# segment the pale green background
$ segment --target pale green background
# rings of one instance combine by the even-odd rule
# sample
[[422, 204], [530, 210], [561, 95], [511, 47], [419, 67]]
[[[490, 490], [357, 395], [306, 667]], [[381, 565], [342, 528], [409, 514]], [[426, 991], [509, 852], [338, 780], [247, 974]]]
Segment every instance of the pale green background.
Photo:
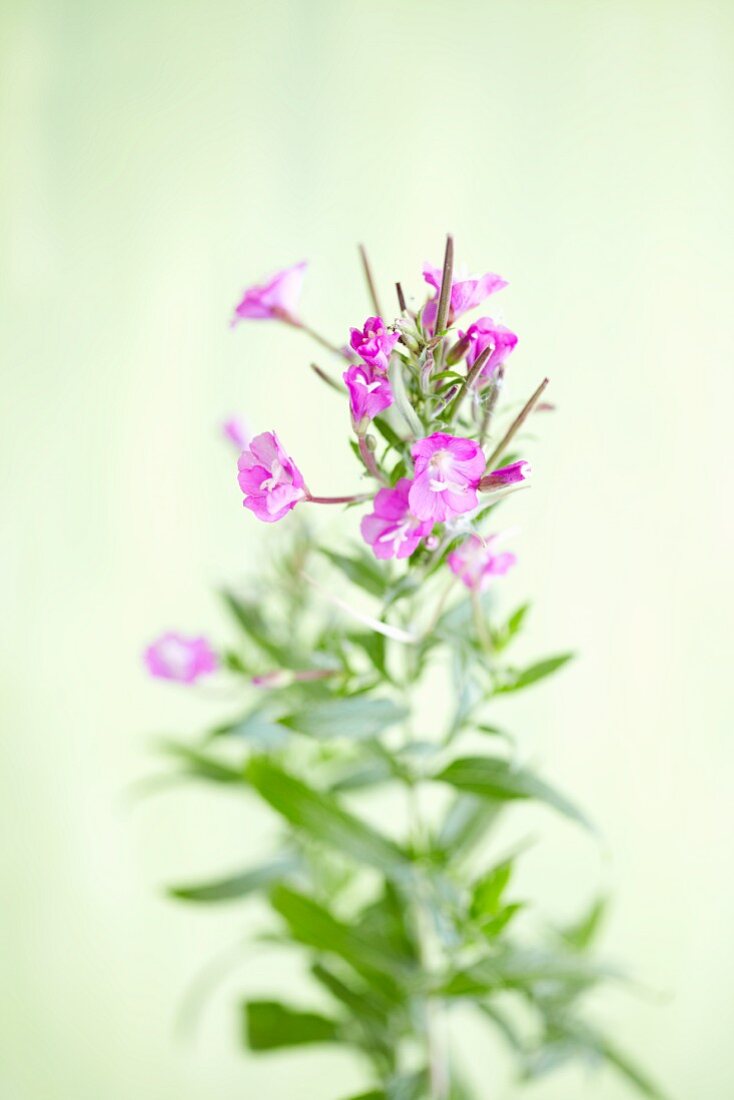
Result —
[[[645, 983], [641, 999], [609, 993], [600, 1013], [680, 1100], [726, 1100], [734, 1094], [734, 892], [731, 857], [733, 745], [723, 716], [732, 695], [730, 619], [732, 358], [734, 5], [708, 2], [326, 2], [4, 2], [2, 28], [2, 618], [0, 1094], [4, 1100], [241, 1100], [334, 1100], [360, 1079], [347, 1055], [315, 1052], [256, 1062], [236, 1052], [234, 1003], [245, 989], [265, 994], [297, 972], [289, 956], [248, 957], [214, 997], [195, 1041], [174, 1037], [176, 1007], [201, 965], [262, 919], [260, 910], [193, 911], [161, 900], [162, 883], [229, 869], [254, 857], [269, 835], [265, 816], [237, 799], [196, 791], [129, 806], [128, 784], [151, 770], [150, 733], [200, 727], [220, 705], [147, 682], [138, 666], [141, 644], [162, 627], [215, 628], [220, 619], [209, 589], [245, 572], [267, 542], [240, 505], [231, 456], [215, 437], [218, 418], [241, 409], [258, 429], [276, 426], [319, 492], [341, 492], [355, 484], [339, 402], [307, 372], [307, 341], [264, 324], [229, 332], [228, 315], [243, 285], [282, 264], [310, 258], [304, 312], [337, 337], [367, 313], [353, 242], [367, 241], [386, 296], [396, 276], [417, 294], [421, 261], [438, 258], [447, 228], [471, 268], [498, 270], [512, 281], [496, 306], [522, 335], [511, 373], [518, 398], [549, 372], [559, 414], [544, 421], [534, 492], [515, 505], [522, 565], [507, 587], [538, 599], [526, 653], [574, 647], [583, 655], [570, 671], [503, 712], [550, 775], [583, 801], [603, 827], [610, 855], [540, 817], [549, 837], [528, 856], [524, 882], [559, 916], [602, 885], [617, 893], [605, 946]], [[570, 1071], [523, 1093], [531, 1100], [611, 1100], [629, 1095], [617, 1081]], [[469, 1045], [488, 1100], [513, 1099], [504, 1054], [479, 1031]]]

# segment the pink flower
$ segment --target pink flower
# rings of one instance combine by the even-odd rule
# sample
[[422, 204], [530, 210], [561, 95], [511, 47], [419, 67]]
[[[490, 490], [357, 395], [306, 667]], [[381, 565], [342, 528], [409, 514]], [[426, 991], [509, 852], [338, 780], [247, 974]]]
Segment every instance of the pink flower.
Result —
[[532, 473], [532, 468], [529, 462], [521, 460], [497, 469], [482, 478], [479, 487], [482, 492], [528, 481]]
[[360, 357], [364, 362], [382, 371], [387, 371], [391, 352], [399, 338], [399, 333], [388, 333], [383, 320], [379, 317], [369, 317], [361, 330], [356, 328], [350, 328], [350, 346]]
[[352, 420], [357, 428], [364, 428], [368, 422], [393, 403], [393, 397], [390, 384], [384, 374], [373, 366], [366, 364], [358, 364], [350, 367], [343, 373], [343, 379], [349, 392]]
[[231, 323], [233, 328], [243, 319], [269, 319], [294, 320], [297, 310], [307, 263], [304, 261], [279, 271], [264, 283], [248, 288], [237, 306]]
[[432, 521], [420, 520], [412, 513], [409, 502], [409, 494], [412, 482], [407, 478], [400, 479], [394, 488], [382, 488], [376, 495], [373, 503], [374, 511], [362, 519], [360, 530], [365, 541], [371, 546], [376, 557], [383, 560], [395, 557], [401, 559], [409, 557], [417, 548], [422, 538], [430, 535], [433, 525]]
[[231, 417], [221, 423], [220, 429], [224, 438], [235, 446], [239, 450], [243, 450], [248, 444], [250, 435], [246, 425], [243, 419], [238, 417]]
[[273, 522], [282, 518], [301, 500], [307, 496], [304, 479], [292, 459], [286, 454], [274, 432], [266, 432], [256, 436], [240, 456], [238, 462], [239, 484], [245, 496], [243, 504], [264, 522]]
[[468, 340], [469, 344], [466, 355], [467, 366], [471, 368], [479, 357], [488, 347], [492, 350], [481, 372], [481, 381], [485, 382], [490, 380], [497, 366], [505, 362], [516, 346], [518, 338], [513, 332], [501, 324], [497, 324], [490, 318], [484, 317], [472, 324], [465, 333], [459, 331], [459, 340]]
[[[470, 276], [452, 280], [448, 322], [451, 323], [464, 313], [478, 306], [489, 296], [507, 285], [506, 281], [496, 274], [488, 273], [482, 276]], [[431, 331], [435, 323], [443, 269], [424, 263], [423, 272], [424, 280], [435, 289], [436, 293], [423, 309], [422, 318], [424, 327]]]
[[415, 476], [409, 495], [410, 508], [414, 515], [421, 519], [441, 522], [472, 510], [478, 504], [477, 489], [486, 467], [486, 459], [479, 444], [471, 440], [442, 433], [436, 433], [416, 442], [411, 451], [414, 462]]
[[455, 550], [448, 555], [447, 562], [451, 569], [469, 589], [479, 592], [484, 591], [493, 577], [506, 574], [516, 563], [516, 556], [510, 552], [495, 552], [495, 546], [499, 536], [494, 536], [484, 539], [475, 534], [469, 537]]
[[151, 676], [159, 678], [189, 684], [216, 671], [219, 662], [215, 653], [205, 637], [188, 637], [171, 631], [162, 635], [144, 651], [144, 661]]

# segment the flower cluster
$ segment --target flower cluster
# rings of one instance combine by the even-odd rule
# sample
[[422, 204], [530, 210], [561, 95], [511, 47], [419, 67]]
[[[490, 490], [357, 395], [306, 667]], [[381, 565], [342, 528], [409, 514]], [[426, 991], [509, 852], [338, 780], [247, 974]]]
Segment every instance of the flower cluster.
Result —
[[[278, 320], [304, 330], [347, 362], [340, 384], [319, 367], [317, 373], [345, 395], [365, 476], [376, 482], [375, 491], [334, 497], [312, 495], [295, 460], [287, 453], [274, 430], [263, 432], [250, 439], [241, 421], [233, 417], [222, 424], [222, 435], [239, 449], [238, 480], [245, 507], [264, 523], [280, 521], [300, 503], [369, 503], [358, 527], [377, 560], [408, 559], [421, 552], [442, 563], [466, 585], [478, 591], [514, 564], [515, 555], [494, 553], [495, 537], [483, 535], [477, 528], [487, 504], [528, 482], [531, 465], [522, 459], [507, 460], [510, 439], [538, 398], [539, 390], [489, 457], [486, 449], [506, 362], [519, 340], [509, 328], [484, 315], [451, 336], [455, 322], [508, 284], [497, 274], [455, 276], [449, 251], [443, 269], [426, 263], [422, 274], [431, 294], [417, 311], [408, 310], [400, 290], [399, 314], [390, 322], [380, 315], [370, 280], [376, 311], [359, 327], [351, 327], [346, 347], [326, 341], [301, 321], [297, 312], [307, 263], [298, 263], [247, 289], [235, 309], [233, 325], [243, 320]], [[152, 674], [192, 682], [213, 668], [193, 664], [191, 675], [169, 635], [155, 643], [171, 659], [161, 662], [145, 657]], [[378, 457], [378, 436], [387, 446]]]

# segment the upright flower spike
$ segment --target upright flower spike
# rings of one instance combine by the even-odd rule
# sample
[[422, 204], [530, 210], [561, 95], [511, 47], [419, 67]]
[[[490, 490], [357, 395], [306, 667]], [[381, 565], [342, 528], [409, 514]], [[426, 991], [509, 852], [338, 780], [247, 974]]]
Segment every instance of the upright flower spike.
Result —
[[190, 637], [174, 632], [167, 632], [155, 640], [144, 652], [143, 659], [151, 676], [184, 684], [192, 684], [217, 670], [219, 664], [218, 657], [205, 637]]
[[[492, 272], [481, 276], [467, 276], [452, 279], [448, 321], [450, 325], [463, 314], [477, 307], [492, 294], [500, 290], [507, 285], [507, 281]], [[436, 292], [423, 309], [422, 318], [424, 327], [431, 331], [435, 323], [438, 303], [437, 297], [441, 287], [442, 269], [426, 263], [423, 268], [423, 278]]]
[[233, 328], [242, 320], [280, 319], [292, 323], [297, 323], [297, 313], [307, 262], [303, 261], [279, 271], [264, 283], [254, 285], [246, 290], [235, 309], [231, 324]]
[[275, 432], [265, 432], [255, 437], [241, 455], [238, 461], [238, 481], [245, 498], [242, 504], [264, 522], [274, 522], [284, 517], [300, 501], [307, 497], [305, 482], [298, 467], [283, 449]]
[[373, 512], [362, 519], [361, 532], [366, 543], [371, 546], [376, 557], [382, 560], [393, 558], [403, 559], [412, 555], [422, 539], [430, 535], [433, 525], [431, 520], [422, 520], [412, 514], [409, 499], [411, 480], [404, 478], [399, 480], [394, 488], [383, 488], [374, 497]]
[[399, 333], [390, 333], [381, 317], [376, 316], [367, 318], [362, 329], [350, 328], [350, 345], [354, 352], [367, 364], [383, 372], [387, 371], [391, 352], [399, 339]]
[[447, 558], [447, 564], [466, 587], [475, 592], [482, 592], [487, 588], [493, 577], [504, 575], [516, 564], [516, 555], [510, 552], [497, 552], [496, 545], [500, 536], [495, 535], [484, 539], [474, 533], [463, 541], [458, 548], [450, 553]]
[[485, 456], [479, 444], [471, 440], [442, 433], [435, 433], [428, 437], [417, 441], [413, 446], [411, 452], [414, 461], [415, 477], [409, 493], [410, 509], [417, 518], [434, 522], [442, 522], [474, 509], [478, 504], [477, 490], [486, 466]]
[[375, 367], [365, 363], [351, 366], [342, 376], [349, 393], [351, 417], [358, 435], [364, 434], [368, 424], [382, 411], [393, 404], [393, 396], [390, 384], [386, 376]]
[[489, 348], [490, 354], [480, 374], [480, 384], [485, 384], [491, 380], [498, 366], [505, 363], [517, 344], [518, 338], [516, 334], [501, 324], [496, 324], [490, 317], [483, 317], [468, 327], [466, 332], [459, 332], [459, 341], [467, 341], [466, 362], [470, 369], [482, 353]]

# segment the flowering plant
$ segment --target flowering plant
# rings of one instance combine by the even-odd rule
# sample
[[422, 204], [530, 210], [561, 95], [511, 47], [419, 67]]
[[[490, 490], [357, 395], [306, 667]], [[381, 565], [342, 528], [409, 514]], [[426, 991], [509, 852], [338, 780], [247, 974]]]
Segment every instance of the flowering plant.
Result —
[[[517, 558], [496, 526], [497, 507], [507, 495], [527, 487], [532, 473], [520, 443], [527, 419], [541, 408], [546, 378], [513, 416], [500, 408], [506, 367], [518, 337], [486, 316], [457, 331], [454, 324], [507, 284], [499, 276], [455, 277], [450, 237], [442, 268], [424, 267], [430, 297], [412, 310], [397, 283], [397, 311], [382, 311], [364, 250], [362, 257], [374, 312], [341, 347], [307, 328], [297, 311], [305, 264], [289, 268], [243, 294], [234, 319], [273, 319], [309, 332], [343, 363], [342, 379], [315, 365], [316, 374], [340, 395], [351, 420], [353, 454], [362, 469], [360, 491], [337, 497], [315, 495], [288, 448], [272, 430], [249, 437], [237, 420], [225, 421], [223, 432], [239, 449], [238, 480], [245, 508], [261, 521], [292, 524], [292, 539], [255, 593], [226, 591], [223, 600], [238, 632], [236, 644], [218, 649], [203, 638], [167, 633], [145, 651], [150, 674], [189, 685], [212, 675], [233, 677], [243, 704], [198, 743], [167, 743], [181, 773], [203, 782], [226, 785], [265, 805], [279, 823], [279, 849], [257, 865], [212, 882], [175, 887], [172, 894], [191, 903], [225, 903], [260, 894], [270, 904], [279, 943], [306, 953], [317, 1000], [306, 1008], [266, 996], [242, 1003], [243, 1036], [253, 1051], [267, 1051], [318, 1043], [344, 1043], [362, 1055], [370, 1078], [360, 1100], [466, 1100], [487, 1095], [471, 1074], [459, 1062], [449, 1025], [458, 1006], [469, 1004], [515, 1051], [522, 1079], [531, 1079], [570, 1059], [610, 1063], [647, 1097], [661, 1096], [654, 1085], [586, 1018], [584, 998], [601, 980], [618, 976], [589, 955], [604, 909], [599, 899], [574, 926], [537, 934], [530, 904], [512, 885], [518, 850], [497, 849], [496, 836], [509, 807], [533, 801], [588, 829], [588, 819], [568, 798], [518, 761], [515, 739], [492, 722], [492, 701], [532, 686], [567, 664], [567, 652], [520, 668], [509, 656], [527, 617], [527, 604], [500, 616], [494, 596]], [[352, 548], [323, 546], [290, 513], [310, 505], [343, 505]], [[446, 715], [420, 714], [421, 688], [444, 667], [450, 673]], [[405, 797], [391, 800], [388, 819], [372, 796], [389, 788]], [[333, 591], [338, 573], [354, 592], [345, 598]]]

